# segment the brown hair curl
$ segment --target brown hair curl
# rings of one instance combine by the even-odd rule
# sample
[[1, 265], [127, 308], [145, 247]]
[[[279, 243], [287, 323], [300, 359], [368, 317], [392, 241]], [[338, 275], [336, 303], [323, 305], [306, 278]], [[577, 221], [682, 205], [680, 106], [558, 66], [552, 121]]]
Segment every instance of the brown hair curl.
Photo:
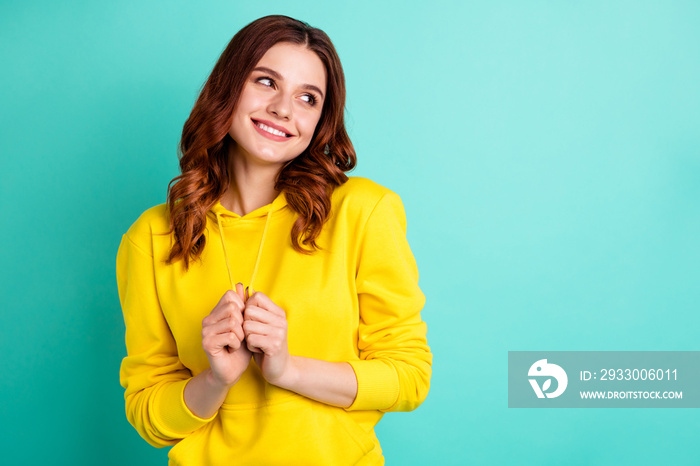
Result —
[[201, 91], [188, 119], [184, 125], [180, 145], [180, 174], [170, 182], [168, 190], [168, 203], [171, 231], [174, 235], [174, 243], [168, 259], [169, 264], [182, 258], [187, 269], [191, 260], [196, 260], [202, 253], [206, 240], [204, 233], [207, 212], [223, 195], [229, 183], [228, 146], [234, 142], [228, 134], [234, 110], [247, 78], [256, 64], [271, 47], [281, 41], [305, 46], [317, 54], [325, 66], [327, 77], [327, 90], [321, 117], [308, 148], [300, 155], [285, 165], [276, 179], [275, 189], [284, 193], [289, 207], [299, 215], [291, 230], [292, 245], [297, 252], [310, 253], [319, 248], [316, 241], [330, 213], [331, 205], [330, 200], [333, 189], [348, 180], [345, 172], [355, 168], [356, 155], [344, 125], [345, 83], [343, 69], [333, 44], [324, 32], [297, 20], [284, 16], [275, 15], [261, 18], [244, 27], [232, 39], [220, 57]]

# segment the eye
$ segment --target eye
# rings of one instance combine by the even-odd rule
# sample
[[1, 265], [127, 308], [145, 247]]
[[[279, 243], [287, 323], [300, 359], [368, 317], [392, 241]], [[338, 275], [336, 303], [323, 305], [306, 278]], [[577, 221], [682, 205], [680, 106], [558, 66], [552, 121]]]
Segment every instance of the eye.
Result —
[[316, 104], [317, 101], [316, 97], [311, 94], [303, 94], [301, 97], [302, 100], [306, 102], [312, 106]]
[[265, 77], [261, 77], [256, 80], [256, 82], [268, 87], [274, 87], [274, 82], [271, 78]]

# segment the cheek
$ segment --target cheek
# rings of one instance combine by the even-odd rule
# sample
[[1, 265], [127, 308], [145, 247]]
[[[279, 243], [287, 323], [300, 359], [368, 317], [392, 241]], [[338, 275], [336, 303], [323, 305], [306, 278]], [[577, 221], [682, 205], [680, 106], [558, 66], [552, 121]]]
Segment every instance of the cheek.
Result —
[[299, 119], [299, 125], [303, 130], [307, 139], [311, 140], [310, 139], [313, 135], [320, 120], [320, 115], [305, 115], [304, 117]]
[[266, 94], [246, 85], [243, 90], [236, 105], [237, 111], [236, 113], [243, 114], [248, 114], [252, 112], [257, 111], [266, 107]]
[[231, 128], [232, 131], [237, 131], [245, 130], [250, 123], [250, 116], [255, 110], [255, 109], [260, 107], [260, 99], [253, 94], [255, 93], [245, 93], [244, 91], [241, 95], [234, 111]]

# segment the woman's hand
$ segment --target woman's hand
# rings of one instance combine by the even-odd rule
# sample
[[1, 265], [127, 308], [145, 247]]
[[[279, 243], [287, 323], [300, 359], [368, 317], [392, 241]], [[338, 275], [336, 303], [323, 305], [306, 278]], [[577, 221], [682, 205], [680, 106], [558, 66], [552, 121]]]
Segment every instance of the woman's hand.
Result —
[[287, 342], [287, 323], [285, 311], [274, 303], [270, 298], [260, 292], [255, 292], [247, 301], [245, 305], [243, 327], [247, 346], [261, 370], [263, 375], [268, 382], [280, 386], [287, 386], [293, 381], [294, 375], [293, 359], [289, 354]]
[[350, 407], [357, 396], [358, 384], [353, 368], [346, 362], [331, 362], [305, 357], [289, 355], [287, 340], [287, 321], [285, 311], [264, 294], [256, 291], [246, 302], [244, 313], [243, 328], [247, 345], [266, 380], [272, 384], [324, 403], [341, 407]]
[[212, 311], [202, 322], [202, 345], [210, 364], [211, 371], [210, 376], [214, 382], [228, 388], [234, 385], [247, 368], [251, 358], [251, 353], [244, 342], [245, 336], [243, 329], [243, 311], [245, 307], [244, 301], [243, 288], [242, 284], [236, 284], [236, 291], [230, 290], [225, 293]]

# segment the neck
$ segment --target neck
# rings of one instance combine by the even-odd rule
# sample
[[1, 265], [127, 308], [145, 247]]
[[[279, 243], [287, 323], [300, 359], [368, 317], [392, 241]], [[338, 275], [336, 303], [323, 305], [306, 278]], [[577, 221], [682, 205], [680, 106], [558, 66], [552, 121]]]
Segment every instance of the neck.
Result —
[[235, 149], [229, 149], [229, 171], [230, 177], [229, 186], [220, 200], [223, 207], [230, 211], [243, 216], [261, 207], [272, 203], [279, 193], [274, 187], [280, 167], [276, 165], [257, 165], [247, 162], [244, 157], [237, 156]]

